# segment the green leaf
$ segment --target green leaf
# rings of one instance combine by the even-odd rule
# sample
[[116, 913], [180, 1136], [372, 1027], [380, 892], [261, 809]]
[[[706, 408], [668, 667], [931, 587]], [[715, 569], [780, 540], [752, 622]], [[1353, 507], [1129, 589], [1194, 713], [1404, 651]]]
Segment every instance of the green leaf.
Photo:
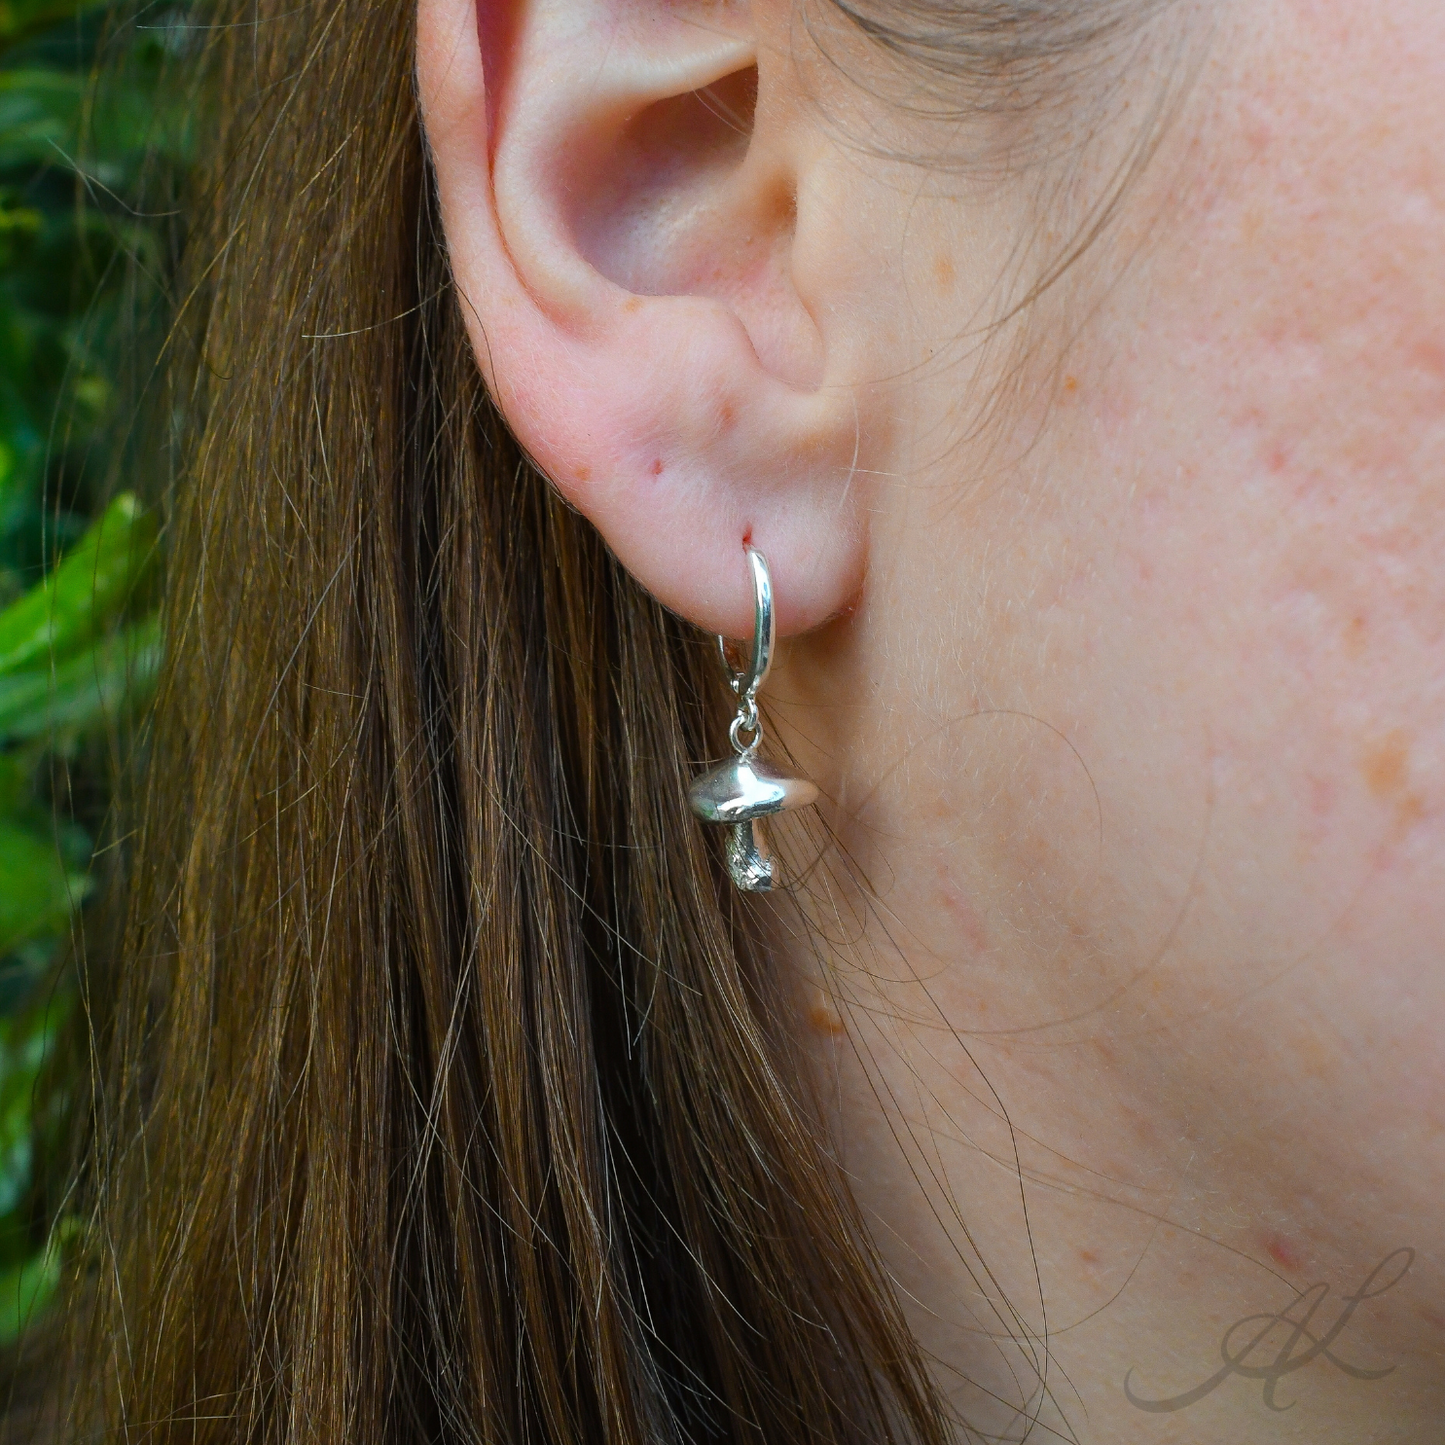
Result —
[[7, 821], [0, 821], [0, 954], [38, 935], [63, 932], [69, 925], [72, 912], [83, 900], [90, 884], [84, 875], [70, 873], [65, 867], [54, 841]]
[[33, 1160], [37, 1123], [34, 1113], [35, 1091], [40, 1072], [53, 1052], [57, 1033], [68, 1015], [71, 1000], [62, 997], [57, 1008], [54, 1000], [18, 1019], [6, 1020], [0, 1030], [0, 1062], [3, 1066], [3, 1076], [0, 1080], [0, 1219], [11, 1214], [22, 1203], [33, 1179]]
[[156, 680], [162, 655], [159, 621], [153, 618], [50, 670], [32, 670], [0, 678], [0, 738], [24, 741], [69, 728], [81, 729], [114, 718], [126, 701], [142, 698]]
[[188, 0], [141, 12], [104, 0], [0, 0], [0, 1349], [50, 1303], [80, 1230], [76, 1220], [49, 1224], [38, 1183], [61, 1157], [68, 1079], [37, 1093], [37, 1075], [72, 1002], [63, 981], [61, 944], [85, 894], [91, 840], [84, 825], [103, 815], [108, 775], [74, 739], [151, 686], [162, 653], [158, 625], [146, 620], [145, 578], [157, 552], [155, 524], [126, 497], [89, 532], [98, 478], [152, 474], [151, 448], [117, 451], [113, 422], [132, 402], [132, 369], [153, 359], [134, 322], [154, 312], [162, 328], [174, 222], [167, 218], [210, 107], [205, 93], [182, 93], [169, 77], [187, 72]]
[[0, 0], [0, 40], [10, 41], [33, 33], [97, 8], [97, 0]]
[[157, 529], [153, 518], [141, 510], [133, 494], [124, 494], [115, 499], [103, 515], [42, 583], [0, 612], [0, 674], [16, 672], [34, 664], [61, 659], [91, 641], [126, 604], [156, 557]]
[[0, 816], [13, 816], [30, 804], [33, 785], [34, 760], [32, 756], [17, 752], [0, 753]]
[[[33, 1171], [33, 1133], [31, 1125], [31, 1099], [28, 1092], [18, 1103], [18, 1108], [7, 1110], [4, 1120], [4, 1138], [0, 1148], [0, 1217], [10, 1214], [21, 1202], [32, 1181]], [[33, 1087], [33, 1076], [27, 1076], [25, 1082]]]
[[42, 69], [0, 71], [0, 169], [10, 170], [22, 166], [62, 165], [69, 169], [75, 151], [86, 84], [84, 76]]
[[97, 0], [0, 0], [0, 42], [8, 44], [48, 28], [60, 22], [97, 8]]
[[60, 938], [52, 936], [35, 939], [12, 950], [0, 964], [0, 1017], [13, 1017], [34, 1000], [38, 986], [50, 977], [59, 949]]
[[57, 1290], [61, 1276], [61, 1249], [53, 1244], [36, 1256], [15, 1267], [0, 1272], [0, 1343], [9, 1343], [18, 1337], [51, 1300]]

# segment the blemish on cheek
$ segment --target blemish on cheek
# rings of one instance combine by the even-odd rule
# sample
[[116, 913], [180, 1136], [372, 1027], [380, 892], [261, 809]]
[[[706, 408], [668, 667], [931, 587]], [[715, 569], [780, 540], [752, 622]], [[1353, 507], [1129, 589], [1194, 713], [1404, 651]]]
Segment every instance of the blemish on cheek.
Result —
[[1402, 830], [1408, 831], [1427, 816], [1428, 810], [1424, 800], [1418, 793], [1410, 792], [1400, 799], [1396, 812], [1397, 823]]
[[1079, 387], [1079, 382], [1077, 377], [1073, 375], [1069, 375], [1064, 378], [1062, 386], [1064, 393], [1071, 396], [1077, 394]]
[[1433, 341], [1423, 341], [1414, 348], [1414, 360], [1421, 371], [1438, 379], [1445, 379], [1445, 348]]
[[950, 257], [945, 253], [940, 253], [935, 260], [933, 269], [936, 282], [941, 291], [948, 291], [953, 287], [956, 277], [955, 267]]
[[574, 472], [574, 477], [577, 482], [586, 482], [590, 480], [591, 474], [590, 467], [583, 465], [576, 468]]
[[633, 296], [627, 299], [623, 304], [623, 310], [627, 313], [635, 313], [641, 310], [643, 303], [641, 297]]
[[662, 459], [658, 458], [653, 461], [651, 468], [651, 474], [655, 477], [661, 475], [664, 469], [664, 463]]
[[1243, 139], [1252, 159], [1261, 156], [1272, 144], [1274, 137], [1273, 129], [1267, 121], [1258, 116], [1250, 116], [1243, 128]]
[[718, 406], [718, 419], [721, 429], [729, 430], [736, 424], [737, 418], [736, 408], [730, 401], [724, 400]]
[[1410, 752], [1408, 737], [1402, 729], [1396, 729], [1369, 745], [1365, 750], [1361, 764], [1361, 773], [1368, 789], [1376, 798], [1386, 798], [1398, 794], [1404, 787], [1408, 776]]
[[989, 945], [986, 927], [964, 891], [952, 879], [946, 861], [940, 861], [938, 865], [938, 901], [944, 912], [952, 920], [958, 935], [972, 954], [984, 953]]
[[1353, 660], [1362, 656], [1366, 650], [1368, 642], [1368, 625], [1364, 617], [1358, 615], [1351, 618], [1343, 633], [1343, 645], [1347, 656]]
[[1293, 1053], [1300, 1073], [1304, 1076], [1320, 1079], [1326, 1077], [1338, 1064], [1337, 1050], [1332, 1046], [1327, 1037], [1317, 1032], [1306, 1029], [1291, 1041]]
[[1298, 1270], [1303, 1262], [1301, 1254], [1291, 1241], [1279, 1234], [1271, 1234], [1264, 1240], [1264, 1247], [1268, 1256], [1284, 1269], [1291, 1270]]
[[1092, 1266], [1096, 1266], [1099, 1262], [1100, 1257], [1095, 1251], [1085, 1248], [1081, 1248], [1078, 1252], [1078, 1257], [1085, 1265]]
[[809, 1025], [815, 1032], [830, 1037], [839, 1037], [846, 1033], [846, 1028], [840, 1015], [828, 1005], [819, 1003], [810, 1007], [807, 1016]]

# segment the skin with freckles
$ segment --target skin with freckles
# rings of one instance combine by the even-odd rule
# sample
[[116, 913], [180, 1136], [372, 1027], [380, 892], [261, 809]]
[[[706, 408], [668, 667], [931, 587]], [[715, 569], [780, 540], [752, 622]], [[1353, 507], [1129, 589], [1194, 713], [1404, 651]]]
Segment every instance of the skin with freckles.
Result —
[[[424, 0], [421, 74], [458, 281], [476, 306], [478, 351], [518, 433], [647, 585], [701, 625], [741, 632], [749, 596], [720, 539], [745, 523], [773, 565], [786, 643], [764, 699], [773, 731], [824, 789], [832, 841], [776, 915], [779, 963], [803, 980], [798, 1030], [813, 1048], [842, 1158], [919, 1336], [960, 1414], [983, 1431], [1088, 1442], [1430, 1442], [1445, 1411], [1445, 637], [1445, 28], [1434, 0], [1264, 0], [1168, 13], [1093, 110], [1089, 134], [1011, 176], [929, 166], [940, 128], [891, 104], [898, 75], [854, 36], [833, 36], [847, 64], [823, 63], [788, 6], [714, 7], [683, 30], [728, 38], [677, 101], [662, 78], [641, 80], [621, 125], [577, 106], [598, 178], [530, 211], [518, 177], [557, 140], [539, 106], [512, 151], [507, 108], [528, 86], [525, 52], [551, 34], [543, 3], [486, 64], [498, 120], [479, 126], [480, 77], [454, 57], [477, 39], [449, 0]], [[1083, 258], [1019, 314], [1014, 307], [1127, 171], [1119, 207]], [[577, 379], [581, 347], [604, 359], [631, 397], [625, 423]], [[1206, 1382], [1273, 1314], [1283, 1319], [1235, 1373], [1185, 1407], [1149, 1410]], [[671, 146], [666, 125], [702, 105], [714, 129]], [[817, 840], [795, 830], [786, 845], [808, 860]], [[1303, 1359], [1345, 1312], [1328, 1354]]]

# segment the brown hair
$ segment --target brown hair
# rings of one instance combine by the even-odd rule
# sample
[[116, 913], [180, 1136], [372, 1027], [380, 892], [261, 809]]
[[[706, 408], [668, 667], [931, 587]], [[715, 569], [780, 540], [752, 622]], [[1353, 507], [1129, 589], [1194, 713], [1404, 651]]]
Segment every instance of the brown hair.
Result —
[[206, 10], [220, 118], [184, 291], [191, 366], [175, 402], [193, 438], [169, 507], [168, 650], [135, 849], [126, 964], [96, 1022], [99, 1059], [87, 1183], [95, 1214], [74, 1429], [152, 1440], [604, 1442], [944, 1440], [945, 1414], [838, 1170], [788, 1039], [792, 1002], [680, 799], [691, 772], [720, 752], [727, 713], [709, 648], [642, 593], [519, 453], [482, 389], [448, 273], [413, 92], [413, 6], [400, 0], [238, 0]]

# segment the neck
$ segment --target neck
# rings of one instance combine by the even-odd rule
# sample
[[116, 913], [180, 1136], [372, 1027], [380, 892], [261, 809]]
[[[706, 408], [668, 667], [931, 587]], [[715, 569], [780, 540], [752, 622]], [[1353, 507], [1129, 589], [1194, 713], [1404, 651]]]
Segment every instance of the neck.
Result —
[[1416, 1312], [1421, 1272], [1387, 1220], [1346, 1219], [1328, 1192], [1329, 1160], [1288, 1123], [1288, 1088], [1269, 1104], [1274, 1056], [1306, 1045], [1286, 1037], [1293, 1024], [1263, 1000], [1252, 1015], [1208, 994], [1218, 922], [1197, 894], [1198, 837], [1156, 854], [1142, 885], [1099, 838], [1113, 779], [1097, 768], [1092, 783], [1070, 741], [1009, 698], [932, 698], [858, 681], [916, 667], [903, 649], [866, 641], [866, 618], [854, 618], [794, 649], [775, 688], [775, 712], [788, 747], [823, 786], [831, 844], [797, 897], [808, 928], [779, 927], [780, 948], [805, 984], [804, 1020], [843, 1162], [915, 1332], [953, 1409], [985, 1438], [1058, 1438], [1112, 1445], [1159, 1441], [1359, 1445], [1387, 1417], [1399, 1441], [1428, 1441], [1437, 1408]]

